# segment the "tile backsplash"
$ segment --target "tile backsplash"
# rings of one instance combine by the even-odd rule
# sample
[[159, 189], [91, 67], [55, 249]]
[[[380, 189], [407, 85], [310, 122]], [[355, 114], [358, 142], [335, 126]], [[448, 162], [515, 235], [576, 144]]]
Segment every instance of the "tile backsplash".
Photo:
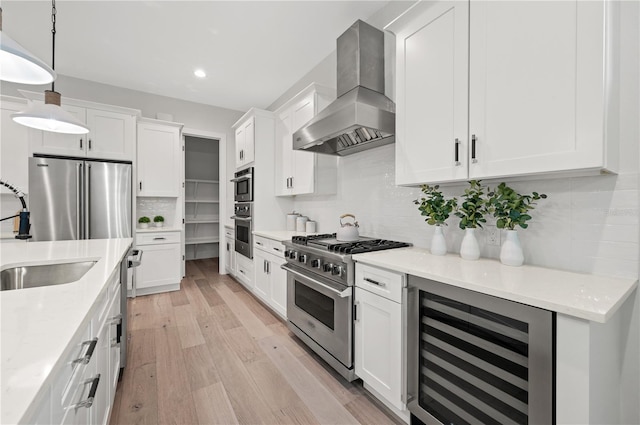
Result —
[[170, 227], [176, 226], [176, 204], [177, 198], [157, 197], [137, 197], [137, 203], [136, 218], [135, 220], [137, 225], [138, 218], [145, 216], [149, 217], [153, 221], [154, 216], [160, 215], [165, 218], [165, 226]]
[[[637, 278], [639, 265], [639, 173], [635, 170], [623, 174], [507, 182], [510, 186], [522, 193], [537, 191], [548, 195], [548, 199], [539, 201], [528, 229], [519, 231], [527, 264], [574, 271], [614, 276]], [[399, 187], [395, 185], [395, 153], [393, 144], [339, 159], [338, 171], [338, 194], [328, 196], [298, 196], [295, 200], [295, 210], [318, 222], [318, 230], [322, 232], [335, 232], [338, 226], [339, 214], [354, 213], [359, 223], [361, 235], [399, 240], [413, 243], [417, 247], [429, 248], [433, 228], [425, 223], [413, 201], [422, 193], [418, 187]], [[464, 232], [458, 226], [459, 218], [451, 216], [445, 231], [449, 252], [458, 252]], [[487, 232], [480, 230], [478, 234], [482, 257], [499, 258], [500, 246], [488, 246], [485, 242]], [[448, 196], [460, 196], [467, 184], [463, 183], [440, 188]], [[490, 187], [500, 182], [489, 182]]]

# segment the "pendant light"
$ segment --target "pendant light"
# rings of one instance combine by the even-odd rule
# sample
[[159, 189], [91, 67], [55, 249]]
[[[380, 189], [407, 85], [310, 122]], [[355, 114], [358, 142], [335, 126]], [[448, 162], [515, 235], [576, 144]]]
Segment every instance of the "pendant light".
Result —
[[[78, 120], [68, 112], [61, 108], [61, 94], [55, 91], [55, 83], [52, 81], [51, 90], [45, 90], [45, 100], [44, 104], [37, 104], [33, 103], [26, 111], [12, 114], [12, 119], [16, 122], [25, 126], [41, 130], [59, 133], [76, 134], [85, 134], [89, 132], [89, 128], [85, 124]], [[52, 69], [55, 69], [55, 61], [56, 9], [55, 0], [52, 1]]]
[[0, 80], [23, 84], [47, 84], [56, 79], [56, 72], [44, 62], [32, 54], [10, 37], [6, 33], [2, 31], [2, 10], [0, 7]]

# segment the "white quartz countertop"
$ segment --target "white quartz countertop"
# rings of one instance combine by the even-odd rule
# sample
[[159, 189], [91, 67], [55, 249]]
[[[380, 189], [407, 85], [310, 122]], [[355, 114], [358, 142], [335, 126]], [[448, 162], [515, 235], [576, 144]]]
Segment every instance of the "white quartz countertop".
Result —
[[48, 385], [61, 367], [63, 353], [83, 322], [94, 313], [96, 301], [114, 271], [132, 244], [132, 238], [120, 239], [16, 243], [0, 243], [0, 270], [21, 266], [84, 261], [98, 261], [80, 280], [73, 283], [0, 292], [0, 369], [1, 373], [0, 424], [15, 424], [27, 419], [32, 409], [42, 395], [40, 391], [43, 386]]
[[293, 236], [304, 236], [311, 235], [319, 233], [311, 233], [291, 231], [259, 231], [257, 230], [252, 232], [255, 235], [260, 236], [280, 242], [286, 241], [290, 241]]
[[359, 263], [372, 265], [436, 281], [572, 316], [596, 322], [604, 323], [610, 318], [637, 286], [637, 280], [605, 277], [530, 266], [513, 267], [502, 265], [498, 260], [484, 259], [473, 261], [462, 260], [456, 253], [443, 256], [434, 256], [427, 250], [413, 247], [353, 255], [353, 259]]

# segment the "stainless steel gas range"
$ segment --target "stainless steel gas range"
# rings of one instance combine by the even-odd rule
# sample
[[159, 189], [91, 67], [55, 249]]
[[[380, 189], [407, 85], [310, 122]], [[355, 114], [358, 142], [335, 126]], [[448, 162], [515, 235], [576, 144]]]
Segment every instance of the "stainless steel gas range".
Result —
[[355, 265], [351, 254], [362, 253], [411, 246], [406, 243], [364, 237], [355, 242], [343, 242], [336, 240], [336, 233], [310, 236], [294, 236], [291, 242], [285, 242], [287, 263], [281, 267], [287, 271], [287, 306], [288, 326], [292, 332], [349, 381], [355, 380], [353, 360], [353, 289], [355, 277]]

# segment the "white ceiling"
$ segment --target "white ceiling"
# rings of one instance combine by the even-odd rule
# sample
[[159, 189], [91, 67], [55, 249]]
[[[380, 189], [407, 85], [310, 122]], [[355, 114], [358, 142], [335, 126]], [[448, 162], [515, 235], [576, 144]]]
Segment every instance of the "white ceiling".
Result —
[[[186, 100], [244, 111], [253, 106], [264, 109], [335, 49], [335, 39], [357, 19], [365, 19], [385, 5], [386, 1], [84, 1], [57, 0], [56, 70], [59, 74]], [[51, 1], [2, 0], [3, 31], [47, 63], [51, 64]], [[193, 73], [195, 68], [203, 68], [208, 76], [204, 79], [197, 79]], [[55, 87], [63, 93], [65, 87]]]

